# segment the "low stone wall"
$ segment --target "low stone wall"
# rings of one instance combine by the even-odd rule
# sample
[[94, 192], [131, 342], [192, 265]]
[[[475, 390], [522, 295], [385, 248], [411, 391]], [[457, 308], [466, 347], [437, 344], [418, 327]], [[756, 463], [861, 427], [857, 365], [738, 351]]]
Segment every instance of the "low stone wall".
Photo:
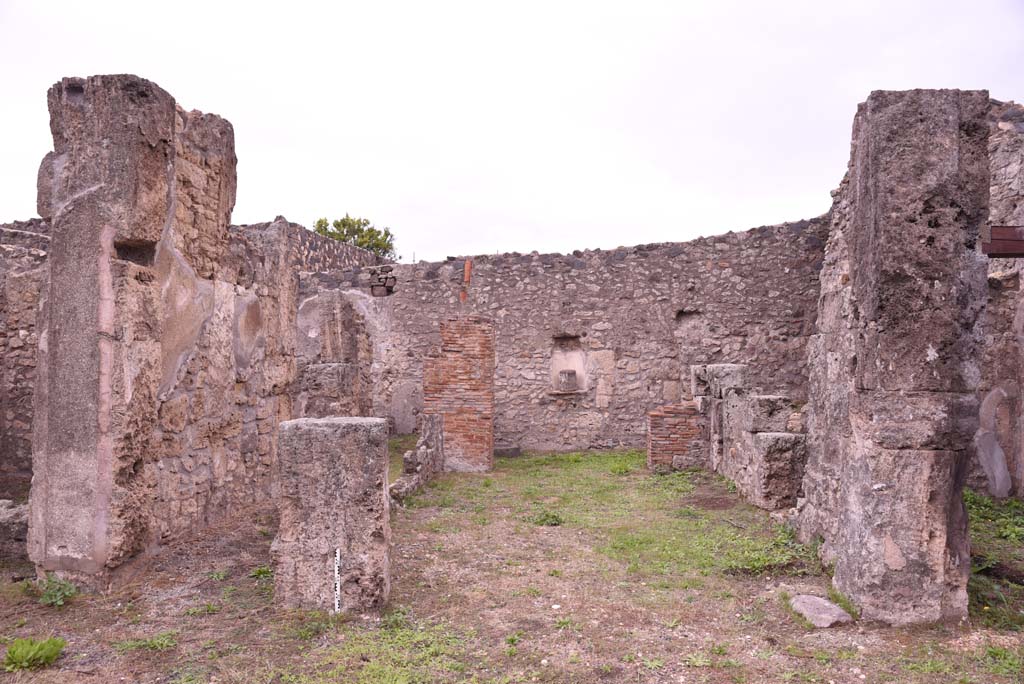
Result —
[[403, 474], [388, 488], [392, 499], [398, 502], [404, 501], [407, 497], [423, 488], [429, 481], [444, 470], [444, 435], [443, 416], [426, 414], [421, 416], [419, 435], [415, 448], [406, 452], [403, 456]]
[[379, 611], [387, 601], [390, 589], [390, 525], [389, 520], [387, 422], [384, 418], [350, 418], [295, 419], [281, 424], [279, 450], [280, 466], [279, 529], [272, 546], [275, 574], [275, 600], [286, 606], [359, 614]]
[[467, 317], [442, 321], [440, 325], [441, 344], [439, 350], [424, 360], [424, 413], [443, 416], [445, 470], [485, 472], [493, 467], [495, 398], [494, 391], [494, 328], [489, 320], [477, 317]]
[[690, 401], [675, 405], [663, 406], [648, 414], [647, 468], [658, 471], [678, 470], [695, 467], [707, 467], [709, 457], [708, 436], [705, 417], [701, 413], [695, 401]]

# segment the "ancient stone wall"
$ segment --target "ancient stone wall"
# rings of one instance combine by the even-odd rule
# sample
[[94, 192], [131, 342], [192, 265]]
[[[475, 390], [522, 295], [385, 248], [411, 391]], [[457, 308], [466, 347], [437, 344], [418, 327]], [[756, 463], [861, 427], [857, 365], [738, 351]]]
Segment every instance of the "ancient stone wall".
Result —
[[[623, 445], [644, 446], [648, 411], [688, 398], [688, 368], [692, 363], [749, 362], [754, 383], [800, 399], [806, 396], [805, 343], [816, 317], [817, 279], [828, 222], [812, 220], [700, 239], [685, 243], [578, 252], [568, 255], [513, 254], [473, 257], [467, 284], [466, 259], [395, 266], [396, 292], [367, 304], [375, 313], [375, 415], [390, 415], [400, 431], [410, 431], [422, 406], [423, 359], [439, 342], [436, 322], [457, 313], [485, 315], [493, 320], [496, 332], [495, 431], [496, 447], [562, 450]], [[366, 271], [332, 274], [333, 286], [369, 293], [370, 276]], [[560, 384], [574, 370], [576, 389]]]
[[706, 419], [699, 410], [695, 401], [686, 401], [679, 404], [660, 407], [648, 414], [647, 447], [647, 467], [656, 471], [664, 471], [697, 467], [706, 468], [709, 461]]
[[473, 316], [442, 321], [440, 325], [441, 346], [424, 360], [423, 396], [425, 414], [443, 416], [444, 469], [450, 471], [487, 471], [493, 467], [495, 398], [494, 383], [495, 351], [495, 330], [490, 320]]
[[45, 276], [45, 260], [49, 242], [49, 226], [45, 221], [36, 220], [0, 225], [0, 351], [0, 480], [0, 499], [27, 500], [31, 478], [32, 395], [35, 378], [37, 345], [36, 319], [42, 282]]
[[403, 454], [403, 468], [402, 475], [390, 485], [389, 490], [392, 499], [400, 503], [424, 486], [432, 479], [444, 470], [444, 420], [442, 415], [421, 414], [418, 432], [418, 438], [415, 448]]
[[[295, 385], [305, 359], [297, 353], [300, 272], [312, 269], [338, 269], [378, 263], [371, 254], [309, 233], [279, 217], [274, 223], [229, 227], [235, 184], [233, 135], [230, 124], [217, 116], [181, 110], [169, 95], [150, 82], [130, 75], [64, 80], [49, 91], [55, 150], [45, 158], [39, 173], [39, 208], [53, 228], [39, 326], [38, 382], [35, 387], [34, 450], [29, 539], [30, 554], [41, 570], [59, 570], [97, 585], [107, 581], [109, 572], [161, 538], [226, 515], [237, 505], [270, 495], [279, 421], [292, 418]], [[329, 358], [331, 353], [306, 342], [310, 358]], [[327, 334], [319, 342], [330, 345], [336, 339]]]
[[[1024, 498], [1024, 441], [1020, 438], [1024, 422], [1024, 404], [1021, 400], [1022, 372], [1021, 356], [1024, 351], [1024, 309], [1020, 295], [1020, 259], [991, 258], [989, 265], [987, 306], [982, 320], [983, 340], [981, 360], [981, 378], [978, 391], [980, 406], [978, 431], [973, 442], [974, 453], [969, 476], [969, 486], [999, 497], [1011, 495]], [[1024, 107], [1011, 103], [993, 102], [989, 114], [990, 205], [989, 224], [999, 226], [1024, 226]]]
[[979, 317], [985, 304], [985, 263], [976, 249], [980, 230], [988, 215], [988, 93], [952, 91], [873, 92], [855, 118], [850, 168], [836, 196], [822, 282], [817, 331], [810, 345], [811, 370], [808, 457], [798, 524], [803, 539], [822, 536], [825, 556], [835, 562], [834, 585], [856, 603], [865, 617], [896, 624], [966, 617], [969, 561], [965, 512], [961, 497], [970, 444], [977, 428], [980, 337]]

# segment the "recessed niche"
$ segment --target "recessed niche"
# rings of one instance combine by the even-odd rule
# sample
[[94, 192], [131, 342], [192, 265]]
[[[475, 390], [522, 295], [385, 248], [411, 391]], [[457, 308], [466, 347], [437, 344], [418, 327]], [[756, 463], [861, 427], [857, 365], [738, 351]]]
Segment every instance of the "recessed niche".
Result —
[[572, 394], [584, 392], [587, 388], [586, 363], [586, 354], [582, 346], [580, 336], [561, 334], [553, 338], [550, 380], [551, 392], [557, 394]]

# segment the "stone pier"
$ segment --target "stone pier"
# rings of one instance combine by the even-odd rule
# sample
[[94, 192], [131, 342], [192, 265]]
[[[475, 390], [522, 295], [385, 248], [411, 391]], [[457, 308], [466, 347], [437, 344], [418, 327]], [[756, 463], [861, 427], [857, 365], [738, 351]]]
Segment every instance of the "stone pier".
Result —
[[282, 605], [357, 614], [379, 611], [387, 601], [390, 588], [390, 549], [389, 498], [387, 490], [388, 450], [388, 430], [385, 418], [304, 418], [283, 422], [280, 426], [278, 451], [280, 474], [280, 528], [271, 548], [275, 567], [275, 597]]
[[968, 450], [978, 426], [979, 337], [978, 320], [986, 300], [986, 265], [975, 246], [986, 217], [989, 192], [987, 145], [989, 97], [985, 91], [873, 92], [855, 118], [851, 163], [831, 212], [832, 229], [826, 252], [816, 334], [810, 339], [810, 398], [808, 456], [799, 521], [802, 538], [822, 537], [825, 557], [835, 563], [834, 585], [857, 604], [865, 618], [900, 624], [966, 618], [970, 558], [962, 493]]

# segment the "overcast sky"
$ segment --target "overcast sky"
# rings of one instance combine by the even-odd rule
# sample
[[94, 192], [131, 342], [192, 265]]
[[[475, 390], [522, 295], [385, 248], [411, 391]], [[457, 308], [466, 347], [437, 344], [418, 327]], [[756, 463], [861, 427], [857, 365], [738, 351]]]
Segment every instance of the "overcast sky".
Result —
[[1024, 0], [910, 0], [697, 2], [405, 2], [141, 2], [0, 0], [0, 58], [3, 96], [0, 167], [0, 222], [35, 216], [35, 179], [39, 161], [51, 147], [44, 93], [59, 77], [128, 72], [150, 79], [169, 91], [183, 107], [221, 114], [234, 124], [239, 178], [234, 223], [265, 222], [280, 214], [308, 226], [319, 216], [359, 215], [393, 229], [404, 261], [501, 251], [545, 252], [671, 241], [820, 215], [845, 171], [854, 108], [874, 89], [987, 88], [998, 100], [1024, 99]]

